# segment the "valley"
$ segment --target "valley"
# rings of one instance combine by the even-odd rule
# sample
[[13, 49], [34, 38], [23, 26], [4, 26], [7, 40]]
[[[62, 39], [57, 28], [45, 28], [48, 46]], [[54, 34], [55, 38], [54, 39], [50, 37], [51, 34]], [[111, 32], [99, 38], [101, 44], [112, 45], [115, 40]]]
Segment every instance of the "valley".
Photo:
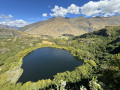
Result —
[[[120, 49], [119, 51], [120, 43], [120, 26], [108, 26], [106, 27], [96, 31], [91, 32], [87, 32], [84, 34], [76, 36], [67, 38], [59, 38], [40, 36], [42, 37], [35, 36], [27, 33], [27, 30], [24, 32], [6, 29], [0, 29], [0, 90], [10, 90], [8, 89], [17, 90], [31, 90], [48, 89], [48, 90], [61, 88], [65, 88], [68, 90], [79, 90], [81, 86], [82, 87], [93, 90], [92, 88], [97, 88], [97, 90], [102, 90], [102, 89], [106, 90], [115, 89], [113, 90], [118, 90], [120, 89], [119, 85], [120, 75], [120, 63], [119, 65], [120, 59]], [[44, 47], [49, 47], [63, 49], [69, 51], [73, 56], [79, 60], [84, 62], [83, 64], [75, 68], [74, 70], [70, 71], [66, 71], [61, 73], [57, 73], [51, 81], [51, 79], [39, 80], [36, 82], [29, 81], [23, 84], [21, 83], [17, 83], [18, 79], [19, 79], [23, 72], [23, 70], [21, 67], [23, 63], [23, 58], [29, 53], [39, 48], [43, 48]], [[67, 85], [63, 86], [62, 85], [63, 81]], [[95, 86], [100, 84], [100, 87]], [[98, 84], [94, 84], [94, 82], [96, 83]]]
[[120, 0], [0, 0], [0, 90], [120, 90]]

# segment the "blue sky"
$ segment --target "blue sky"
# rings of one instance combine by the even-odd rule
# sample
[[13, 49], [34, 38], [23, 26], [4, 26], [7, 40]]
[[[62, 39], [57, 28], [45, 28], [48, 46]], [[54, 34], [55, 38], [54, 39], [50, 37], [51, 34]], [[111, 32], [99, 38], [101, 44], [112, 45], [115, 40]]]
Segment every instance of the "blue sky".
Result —
[[120, 0], [0, 0], [0, 24], [2, 24], [14, 26], [23, 26], [27, 24], [39, 21], [45, 20], [50, 18], [59, 16], [66, 17], [77, 17], [81, 16], [88, 17], [102, 16], [106, 17], [115, 15], [119, 15], [120, 13]]

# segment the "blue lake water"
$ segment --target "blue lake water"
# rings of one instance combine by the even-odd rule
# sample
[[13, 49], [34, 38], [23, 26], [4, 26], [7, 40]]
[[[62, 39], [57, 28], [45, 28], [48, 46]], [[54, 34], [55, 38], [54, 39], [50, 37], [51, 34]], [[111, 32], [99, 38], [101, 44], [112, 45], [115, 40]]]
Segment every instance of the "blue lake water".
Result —
[[24, 57], [23, 61], [23, 65], [20, 67], [24, 70], [23, 73], [19, 79], [18, 82], [20, 82], [24, 83], [28, 81], [36, 82], [36, 81], [44, 79], [53, 79], [53, 76], [57, 74], [58, 73], [60, 73], [66, 71], [71, 71], [75, 69], [75, 67], [82, 65], [82, 61], [80, 61], [73, 57], [68, 51], [60, 49], [53, 48], [47, 47], [43, 48], [37, 49], [33, 51], [26, 56]]

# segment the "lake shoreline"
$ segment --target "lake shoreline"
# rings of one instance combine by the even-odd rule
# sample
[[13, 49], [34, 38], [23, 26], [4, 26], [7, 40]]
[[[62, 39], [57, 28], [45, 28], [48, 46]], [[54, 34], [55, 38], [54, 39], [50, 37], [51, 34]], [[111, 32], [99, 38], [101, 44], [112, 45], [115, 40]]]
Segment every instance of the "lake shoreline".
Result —
[[[17, 66], [18, 66], [21, 71], [18, 76], [17, 78], [16, 76], [17, 80], [13, 82], [12, 82], [13, 81], [11, 80], [15, 78], [11, 75], [12, 76], [7, 78], [12, 78], [10, 79], [7, 80], [9, 81], [12, 83], [16, 83], [17, 83], [17, 82], [23, 73], [23, 69], [21, 67], [23, 63], [23, 58], [33, 51], [37, 49], [49, 47], [51, 48], [55, 48], [59, 49], [66, 50], [77, 59], [79, 60], [79, 59], [75, 57], [77, 56], [75, 56], [71, 53], [71, 49], [69, 49], [74, 47], [67, 47], [56, 45], [50, 45], [44, 44], [42, 45], [38, 45], [34, 47], [29, 48], [22, 51], [17, 54], [16, 55], [16, 59], [17, 57], [19, 61], [19, 65], [14, 65]], [[15, 71], [13, 72], [11, 73], [13, 74], [17, 74], [15, 73], [19, 74]], [[14, 68], [15, 67], [13, 67], [12, 72]], [[84, 61], [83, 60], [83, 62], [84, 62]], [[73, 69], [73, 71], [74, 71], [74, 70]]]

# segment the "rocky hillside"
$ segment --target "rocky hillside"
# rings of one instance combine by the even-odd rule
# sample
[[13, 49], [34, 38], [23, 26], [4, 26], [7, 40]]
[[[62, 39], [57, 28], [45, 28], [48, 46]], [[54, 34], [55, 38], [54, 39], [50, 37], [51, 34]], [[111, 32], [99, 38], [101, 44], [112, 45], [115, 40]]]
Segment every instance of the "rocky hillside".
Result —
[[55, 17], [45, 21], [41, 21], [36, 23], [31, 24], [21, 28], [20, 30], [24, 31], [32, 35], [37, 36], [45, 35], [57, 37], [62, 36], [64, 34], [70, 34], [74, 35], [74, 36], [83, 34], [87, 32], [90, 32], [104, 28], [105, 26], [116, 25], [120, 25], [120, 16], [118, 15], [119, 16], [107, 17], [100, 17], [86, 18], [82, 17], [74, 18], [69, 18], [59, 17]]
[[77, 28], [68, 23], [68, 20], [70, 19], [66, 19], [61, 17], [56, 17], [51, 19], [50, 19], [46, 21], [40, 22], [26, 26], [25, 28], [28, 28], [24, 31], [26, 32], [33, 35], [37, 36], [41, 36], [45, 35], [52, 36], [56, 37], [61, 36], [64, 34], [70, 34], [74, 35], [83, 34], [87, 32], [83, 30], [80, 30]]

